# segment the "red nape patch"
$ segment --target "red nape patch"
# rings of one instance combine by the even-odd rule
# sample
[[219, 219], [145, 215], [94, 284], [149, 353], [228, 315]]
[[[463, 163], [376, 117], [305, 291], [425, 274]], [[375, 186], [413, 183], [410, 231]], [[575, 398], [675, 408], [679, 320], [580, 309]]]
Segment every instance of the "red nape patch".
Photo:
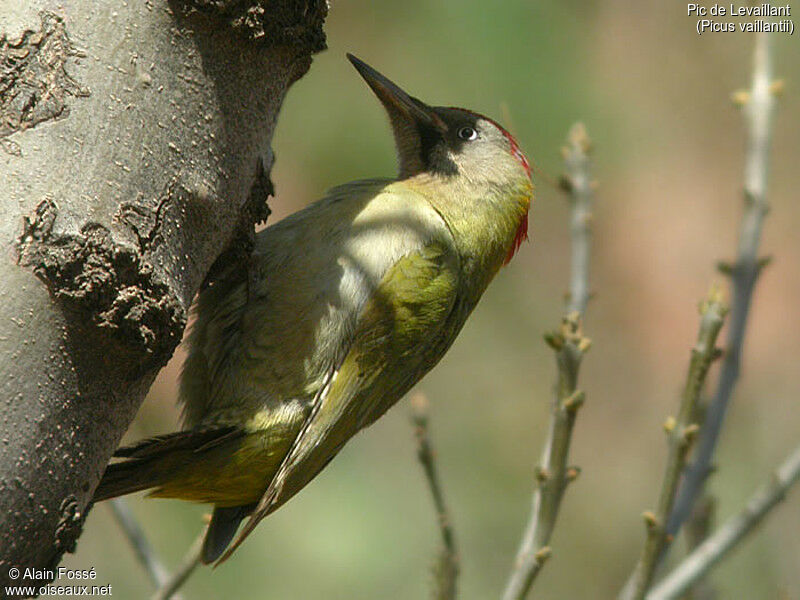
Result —
[[509, 132], [502, 128], [501, 130], [509, 141], [511, 146], [511, 154], [518, 160], [525, 170], [529, 178], [531, 177], [531, 167], [526, 157], [520, 148], [516, 140]]
[[495, 125], [503, 134], [510, 143], [511, 153], [524, 168], [529, 178], [531, 177], [531, 167], [526, 157], [522, 151], [515, 137], [497, 122], [484, 116], [483, 118]]
[[519, 249], [523, 241], [528, 240], [528, 214], [526, 213], [519, 225], [513, 242], [505, 259], [503, 264], [504, 266], [508, 264]]

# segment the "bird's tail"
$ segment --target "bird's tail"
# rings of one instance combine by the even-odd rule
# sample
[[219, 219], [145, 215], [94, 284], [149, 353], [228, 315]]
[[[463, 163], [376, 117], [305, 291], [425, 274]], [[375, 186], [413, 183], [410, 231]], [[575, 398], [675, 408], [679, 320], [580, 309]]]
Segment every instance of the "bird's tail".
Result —
[[152, 464], [136, 461], [127, 461], [119, 463], [111, 464], [107, 468], [99, 485], [95, 492], [93, 500], [95, 502], [114, 498], [158, 486], [161, 482], [157, 471]]
[[243, 434], [242, 430], [232, 427], [214, 429], [182, 431], [146, 439], [134, 445], [118, 449], [114, 456], [125, 460], [109, 464], [95, 492], [93, 501], [96, 502], [147, 489], [160, 487], [168, 480], [174, 478], [182, 468], [187, 466], [202, 453]]
[[201, 559], [204, 564], [209, 564], [217, 560], [222, 554], [230, 543], [237, 531], [241, 521], [251, 514], [257, 504], [253, 503], [247, 505], [231, 507], [215, 507], [203, 544]]

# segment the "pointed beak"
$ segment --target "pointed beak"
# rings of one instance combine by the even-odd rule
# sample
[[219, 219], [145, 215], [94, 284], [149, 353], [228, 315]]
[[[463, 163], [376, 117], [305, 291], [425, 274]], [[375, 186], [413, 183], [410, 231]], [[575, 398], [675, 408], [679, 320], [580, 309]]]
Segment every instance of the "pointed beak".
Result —
[[446, 124], [434, 111], [431, 107], [415, 98], [410, 96], [394, 83], [376, 70], [348, 52], [347, 57], [364, 79], [391, 115], [397, 111], [414, 121], [442, 132], [446, 131]]

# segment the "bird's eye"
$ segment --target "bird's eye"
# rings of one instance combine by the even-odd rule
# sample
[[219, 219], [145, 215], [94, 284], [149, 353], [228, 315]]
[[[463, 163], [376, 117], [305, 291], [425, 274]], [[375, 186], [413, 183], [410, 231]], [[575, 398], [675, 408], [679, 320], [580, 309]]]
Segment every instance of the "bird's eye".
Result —
[[477, 131], [473, 127], [466, 126], [459, 129], [457, 133], [458, 137], [463, 140], [467, 141], [471, 141], [477, 139], [478, 135]]

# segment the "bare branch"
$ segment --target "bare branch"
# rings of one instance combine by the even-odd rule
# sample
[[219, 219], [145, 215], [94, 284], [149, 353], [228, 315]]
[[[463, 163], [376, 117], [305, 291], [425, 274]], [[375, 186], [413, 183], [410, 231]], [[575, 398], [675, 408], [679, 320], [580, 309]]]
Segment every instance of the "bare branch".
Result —
[[756, 527], [771, 510], [784, 499], [790, 487], [800, 479], [800, 446], [798, 446], [777, 470], [770, 481], [754, 494], [740, 513], [727, 521], [717, 531], [690, 554], [646, 596], [646, 600], [670, 600], [678, 598], [720, 561], [741, 540]]
[[168, 572], [152, 547], [138, 521], [124, 498], [116, 498], [108, 503], [112, 513], [131, 545], [137, 558], [144, 568], [154, 587], [158, 588], [165, 584], [169, 578]]
[[109, 502], [112, 513], [129, 541], [138, 560], [143, 566], [156, 590], [151, 600], [180, 600], [182, 596], [176, 592], [186, 581], [200, 561], [203, 542], [207, 528], [205, 526], [200, 534], [190, 547], [176, 571], [171, 576], [158, 556], [125, 499], [118, 498]]
[[731, 316], [725, 358], [722, 365], [717, 390], [709, 405], [692, 463], [686, 469], [674, 508], [667, 524], [667, 533], [674, 537], [690, 513], [694, 502], [702, 490], [710, 472], [713, 455], [732, 393], [739, 375], [741, 355], [752, 294], [758, 276], [766, 261], [757, 256], [763, 220], [769, 209], [766, 193], [771, 126], [777, 88], [772, 78], [769, 33], [759, 33], [756, 38], [752, 83], [749, 92], [735, 93], [734, 100], [743, 107], [747, 133], [744, 184], [745, 209], [741, 223], [736, 262], [732, 265], [721, 265], [722, 272], [731, 275], [733, 287]]
[[423, 468], [434, 502], [438, 524], [442, 540], [442, 548], [437, 558], [434, 570], [434, 584], [433, 599], [438, 600], [454, 600], [456, 596], [457, 579], [459, 570], [459, 564], [454, 532], [452, 526], [452, 522], [447, 509], [435, 461], [435, 455], [428, 433], [428, 401], [424, 394], [416, 393], [411, 399], [412, 415], [417, 443], [417, 456]]
[[532, 501], [532, 510], [503, 596], [504, 600], [520, 600], [525, 598], [534, 580], [551, 553], [549, 544], [565, 489], [579, 474], [579, 469], [568, 464], [572, 433], [577, 413], [584, 400], [584, 393], [577, 389], [577, 378], [583, 356], [590, 347], [590, 340], [582, 335], [581, 316], [589, 299], [588, 288], [591, 201], [593, 193], [588, 171], [589, 163], [587, 155], [590, 148], [590, 141], [583, 125], [575, 124], [569, 134], [567, 147], [563, 150], [567, 173], [562, 179], [563, 187], [571, 193], [571, 217], [572, 259], [568, 308], [569, 312], [563, 319], [559, 331], [546, 334], [544, 338], [555, 352], [558, 373], [548, 437], [537, 473], [537, 482]]
[[[695, 503], [691, 514], [684, 525], [684, 530], [687, 543], [687, 550], [689, 554], [700, 546], [709, 536], [713, 528], [714, 517], [716, 512], [716, 499], [709, 494], [703, 494]], [[694, 582], [683, 598], [687, 600], [713, 600], [717, 599], [717, 593], [713, 585], [704, 578], [700, 578]]]
[[715, 346], [716, 340], [723, 323], [727, 309], [722, 302], [720, 290], [714, 288], [700, 308], [701, 318], [697, 342], [692, 351], [688, 373], [677, 418], [669, 417], [663, 425], [668, 437], [668, 457], [656, 512], [646, 511], [643, 515], [647, 530], [647, 538], [639, 561], [619, 597], [622, 600], [642, 600], [650, 586], [663, 549], [667, 542], [666, 521], [671, 512], [676, 490], [692, 443], [698, 431], [698, 425], [693, 422], [706, 376], [713, 361], [719, 357], [720, 352]]
[[571, 210], [570, 227], [572, 251], [571, 256], [571, 270], [568, 312], [577, 312], [583, 316], [590, 297], [589, 286], [589, 266], [591, 239], [590, 225], [592, 217], [591, 211], [594, 189], [594, 185], [590, 177], [588, 155], [591, 148], [591, 143], [583, 123], [575, 123], [569, 132], [566, 145], [562, 150], [567, 174], [561, 179], [562, 186], [570, 192]]
[[208, 527], [204, 527], [201, 532], [192, 544], [182, 560], [180, 565], [175, 571], [157, 590], [150, 600], [178, 600], [180, 596], [177, 591], [188, 579], [195, 569], [200, 563], [204, 539]]

